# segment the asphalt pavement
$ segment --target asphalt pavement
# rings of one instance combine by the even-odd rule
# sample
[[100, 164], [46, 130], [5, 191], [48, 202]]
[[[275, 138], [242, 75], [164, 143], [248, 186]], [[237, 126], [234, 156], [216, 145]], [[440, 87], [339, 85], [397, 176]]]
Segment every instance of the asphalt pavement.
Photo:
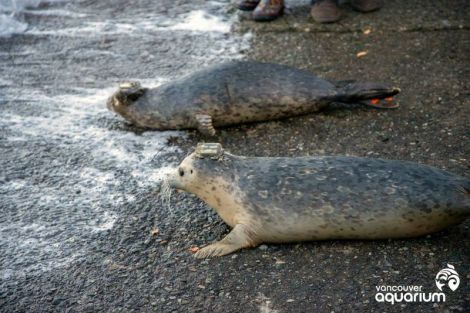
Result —
[[[214, 212], [192, 194], [174, 193], [169, 204], [162, 203], [155, 177], [161, 167], [176, 164], [204, 138], [195, 131], [162, 133], [135, 128], [105, 109], [104, 100], [118, 82], [135, 77], [153, 85], [214, 62], [242, 58], [292, 65], [329, 79], [353, 79], [391, 83], [401, 88], [397, 110], [379, 110], [361, 106], [329, 108], [319, 113], [277, 121], [218, 129], [217, 139], [227, 150], [237, 155], [264, 156], [347, 155], [405, 160], [432, 165], [470, 178], [470, 102], [469, 95], [470, 9], [468, 1], [420, 1], [389, 0], [381, 11], [365, 14], [352, 11], [348, 4], [342, 4], [345, 15], [338, 24], [318, 25], [308, 17], [309, 1], [288, 0], [285, 16], [274, 22], [258, 24], [223, 1], [140, 1], [131, 6], [125, 0], [112, 3], [84, 1], [74, 4], [44, 4], [36, 10], [54, 10], [54, 15], [26, 13], [23, 18], [30, 26], [28, 33], [0, 39], [0, 65], [4, 75], [0, 80], [0, 152], [0, 207], [0, 312], [418, 312], [465, 312], [470, 306], [469, 236], [470, 220], [442, 232], [415, 239], [371, 241], [331, 241], [285, 244], [267, 244], [219, 258], [198, 261], [189, 250], [220, 239], [230, 230]], [[434, 276], [450, 263], [459, 274], [460, 286], [454, 291], [445, 288], [446, 302], [378, 302], [376, 296], [381, 286], [420, 286], [425, 294], [438, 292]], [[179, 30], [189, 27], [201, 10], [210, 12], [210, 26], [220, 29], [215, 33], [179, 32], [171, 35], [165, 29], [180, 17]], [[233, 26], [230, 34], [223, 30], [227, 23]]]

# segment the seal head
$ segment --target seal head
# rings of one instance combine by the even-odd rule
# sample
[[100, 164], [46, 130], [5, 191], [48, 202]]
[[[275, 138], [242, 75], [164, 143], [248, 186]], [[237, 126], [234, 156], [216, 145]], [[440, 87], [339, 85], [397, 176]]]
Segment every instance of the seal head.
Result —
[[141, 86], [140, 82], [131, 81], [119, 84], [118, 90], [112, 95], [108, 99], [106, 104], [108, 109], [113, 112], [115, 112], [124, 117], [125, 119], [138, 126], [147, 128], [150, 125], [160, 125], [162, 129], [168, 126], [167, 120], [156, 107], [153, 107], [150, 113], [146, 106], [141, 104], [138, 100], [145, 97], [148, 89]]
[[204, 182], [211, 180], [206, 174], [205, 170], [212, 162], [209, 160], [222, 160], [224, 156], [224, 151], [220, 143], [199, 143], [194, 152], [184, 159], [177, 169], [177, 170], [169, 174], [167, 178], [170, 185], [172, 187], [188, 191], [190, 192], [195, 189], [199, 189]]
[[141, 87], [141, 84], [138, 82], [124, 82], [119, 85], [118, 89], [107, 101], [107, 107], [108, 109], [117, 113], [122, 114], [122, 108], [130, 105], [140, 97], [143, 95], [146, 89]]
[[234, 170], [233, 165], [234, 158], [239, 158], [223, 151], [221, 144], [215, 143], [209, 143], [207, 144], [199, 144], [194, 152], [184, 159], [180, 165], [176, 170], [169, 174], [168, 181], [171, 186], [196, 194], [201, 199], [217, 211], [219, 215], [228, 225], [232, 227], [232, 231], [223, 239], [199, 250], [195, 255], [198, 258], [226, 255], [244, 247], [253, 247], [257, 245], [261, 242], [255, 233], [256, 225], [256, 217], [251, 215], [247, 210], [242, 200], [243, 193], [233, 182], [238, 178], [233, 174]]

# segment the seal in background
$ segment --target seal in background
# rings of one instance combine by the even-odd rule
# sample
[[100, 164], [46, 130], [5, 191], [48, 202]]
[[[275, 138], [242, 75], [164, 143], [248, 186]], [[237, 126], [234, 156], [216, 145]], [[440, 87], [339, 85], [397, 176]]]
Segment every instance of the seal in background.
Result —
[[249, 61], [239, 61], [220, 64], [210, 67], [152, 89], [143, 88], [138, 82], [124, 83], [107, 101], [108, 108], [122, 116], [130, 122], [138, 126], [162, 130], [177, 129], [197, 129], [207, 135], [215, 135], [215, 127], [251, 122], [266, 121], [315, 112], [333, 103], [362, 103], [381, 108], [394, 108], [398, 105], [390, 98], [399, 92], [398, 88], [376, 83], [362, 83], [349, 81], [331, 82], [320, 78], [309, 72], [282, 65]]

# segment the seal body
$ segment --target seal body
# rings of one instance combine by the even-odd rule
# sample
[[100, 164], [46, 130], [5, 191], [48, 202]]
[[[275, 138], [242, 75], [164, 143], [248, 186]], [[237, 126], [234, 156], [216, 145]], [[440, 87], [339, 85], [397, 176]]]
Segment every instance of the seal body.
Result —
[[[214, 127], [232, 125], [241, 123], [271, 120], [318, 111], [333, 102], [350, 103], [372, 98], [377, 99], [390, 97], [399, 92], [398, 88], [375, 83], [355, 83], [351, 82], [333, 83], [320, 78], [308, 72], [281, 65], [248, 61], [221, 63], [152, 89], [143, 88], [137, 83], [127, 83], [121, 86], [119, 90], [110, 97], [107, 103], [109, 109], [119, 114], [132, 123], [144, 127], [163, 130], [168, 129], [187, 129], [196, 128], [204, 133], [213, 135], [215, 131]], [[377, 100], [375, 106], [384, 107]]]
[[218, 212], [221, 218], [234, 229], [226, 238], [199, 251], [197, 256], [203, 257], [227, 254], [243, 247], [254, 246], [262, 242], [286, 242], [329, 239], [377, 239], [414, 237], [438, 231], [463, 221], [470, 213], [470, 180], [432, 167], [407, 162], [367, 158], [339, 156], [280, 158], [267, 158], [245, 157], [222, 153], [214, 157], [203, 155], [197, 151], [185, 159], [169, 179], [172, 186], [195, 194]]

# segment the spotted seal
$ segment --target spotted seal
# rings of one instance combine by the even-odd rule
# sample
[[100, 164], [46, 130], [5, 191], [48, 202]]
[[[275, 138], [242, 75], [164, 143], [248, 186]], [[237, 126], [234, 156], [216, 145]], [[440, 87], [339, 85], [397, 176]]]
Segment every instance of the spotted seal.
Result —
[[376, 83], [358, 83], [350, 81], [332, 82], [320, 78], [309, 72], [282, 65], [249, 61], [237, 61], [215, 65], [152, 89], [143, 88], [138, 82], [122, 83], [120, 87], [107, 101], [107, 107], [137, 126], [162, 130], [177, 129], [197, 129], [207, 135], [215, 135], [215, 127], [251, 122], [266, 121], [315, 112], [333, 103], [363, 103], [382, 108], [392, 108], [398, 105], [390, 98], [399, 92], [398, 88]]
[[329, 239], [377, 239], [414, 237], [438, 231], [462, 221], [470, 215], [470, 180], [432, 167], [408, 162], [380, 159], [344, 156], [296, 157], [248, 157], [238, 156], [225, 152], [220, 144], [200, 144], [193, 153], [184, 159], [176, 170], [168, 174], [167, 182], [170, 186], [193, 193], [217, 211], [221, 218], [233, 229], [224, 239], [201, 249], [195, 255], [200, 258], [225, 255], [245, 247], [253, 247], [264, 242], [274, 243]]

